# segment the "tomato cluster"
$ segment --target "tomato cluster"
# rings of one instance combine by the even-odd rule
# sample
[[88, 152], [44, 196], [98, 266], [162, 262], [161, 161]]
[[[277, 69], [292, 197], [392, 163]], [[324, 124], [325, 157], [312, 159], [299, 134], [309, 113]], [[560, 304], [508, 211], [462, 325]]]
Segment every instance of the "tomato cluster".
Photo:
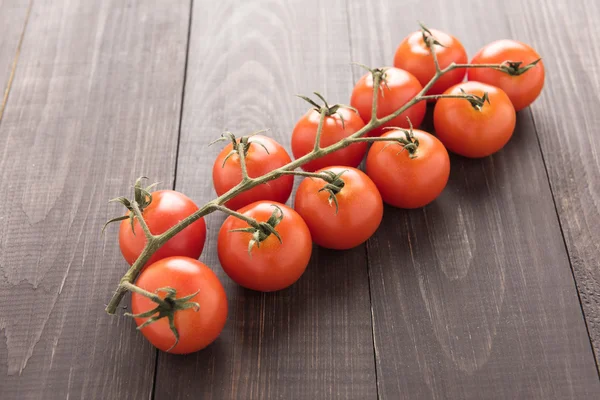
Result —
[[[225, 200], [230, 211], [218, 234], [218, 256], [224, 272], [239, 285], [256, 291], [275, 291], [289, 287], [301, 277], [309, 263], [313, 244], [336, 250], [350, 249], [363, 243], [377, 230], [384, 213], [383, 204], [410, 209], [423, 207], [435, 200], [444, 190], [450, 174], [449, 151], [465, 157], [484, 157], [499, 151], [511, 138], [516, 123], [516, 111], [528, 106], [540, 94], [544, 81], [544, 67], [537, 53], [525, 44], [510, 40], [497, 41], [482, 48], [467, 65], [467, 52], [458, 39], [443, 32], [424, 28], [404, 38], [394, 55], [394, 67], [372, 70], [360, 78], [353, 88], [349, 106], [329, 105], [320, 106], [308, 99], [312, 106], [297, 122], [291, 136], [291, 150], [296, 159], [344, 140], [364, 129], [372, 120], [375, 73], [381, 81], [377, 95], [377, 119], [385, 118], [418, 96], [428, 100], [416, 102], [399, 115], [365, 133], [370, 137], [320, 157], [312, 157], [302, 165], [304, 177], [298, 188], [292, 208], [285, 205], [291, 194], [294, 178], [292, 174], [283, 174], [241, 193], [232, 193], [239, 184], [281, 168], [292, 161], [285, 148], [272, 139], [261, 135], [232, 140], [216, 158], [212, 172], [215, 191]], [[164, 318], [147, 325], [149, 315], [157, 303], [138, 291], [132, 294], [132, 307], [144, 335], [159, 349], [185, 354], [209, 345], [221, 332], [227, 316], [227, 302], [222, 285], [210, 269], [198, 261], [206, 236], [206, 223], [200, 218], [165, 243], [150, 259], [136, 283], [139, 288], [160, 295], [166, 307], [178, 300], [167, 296], [173, 288], [179, 297], [188, 296], [201, 311], [183, 308], [171, 319]], [[199, 209], [182, 193], [164, 190], [152, 193], [151, 200], [141, 212], [151, 234], [160, 235]], [[146, 243], [139, 220], [122, 220], [120, 231], [120, 245], [124, 258], [132, 265], [144, 250]], [[434, 107], [433, 120], [435, 135], [418, 129], [424, 119], [428, 102]], [[173, 325], [182, 337], [173, 344]], [[364, 172], [357, 168], [364, 159]]]

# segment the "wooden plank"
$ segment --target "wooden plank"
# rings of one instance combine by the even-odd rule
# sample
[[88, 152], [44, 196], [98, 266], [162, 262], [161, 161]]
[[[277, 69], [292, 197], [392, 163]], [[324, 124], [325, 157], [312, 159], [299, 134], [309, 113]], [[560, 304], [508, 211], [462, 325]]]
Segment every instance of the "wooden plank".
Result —
[[600, 39], [600, 29], [596, 22], [600, 17], [600, 3], [593, 1], [579, 1], [569, 4], [560, 2], [550, 5], [543, 1], [529, 1], [522, 2], [521, 8], [508, 7], [511, 30], [523, 40], [535, 47], [544, 58], [547, 84], [538, 100], [531, 108], [562, 227], [597, 362], [600, 366], [600, 248], [597, 243], [600, 236], [600, 143], [595, 132], [600, 121], [598, 92], [600, 88], [600, 56], [597, 50]]
[[[383, 399], [414, 398], [454, 399], [509, 398], [599, 398], [600, 387], [586, 330], [563, 242], [531, 116], [528, 110], [519, 113], [517, 130], [512, 140], [502, 152], [483, 160], [469, 160], [452, 156], [452, 173], [447, 189], [439, 200], [422, 210], [408, 211], [386, 208], [383, 225], [368, 245], [379, 395]], [[461, 38], [471, 56], [481, 46], [492, 40], [512, 36], [502, 2], [437, 1], [432, 4], [380, 0], [366, 5], [354, 1], [349, 9], [353, 56], [356, 61], [374, 65], [389, 64], [400, 40], [414, 29], [416, 20], [421, 19], [430, 26], [451, 32]], [[547, 40], [539, 30], [536, 34], [539, 41]]]
[[[227, 290], [230, 306], [229, 322], [217, 343], [196, 354], [184, 358], [160, 353], [156, 385], [156, 399], [184, 399], [191, 393], [201, 399], [313, 399], [317, 398], [376, 399], [375, 374], [365, 250], [363, 246], [348, 252], [328, 251], [316, 248], [306, 274], [289, 289], [278, 293], [263, 294], [238, 288], [220, 269], [216, 252], [216, 236], [224, 216], [213, 215], [208, 218], [209, 235], [202, 260], [215, 269]], [[272, 128], [270, 134], [289, 149], [291, 131], [296, 121], [307, 109], [307, 105], [292, 95], [319, 90], [332, 101], [348, 102], [351, 87], [350, 54], [344, 1], [242, 2], [230, 1], [194, 3], [189, 59], [176, 187], [199, 202], [206, 202], [215, 197], [211, 181], [212, 164], [219, 149], [205, 146], [226, 128], [242, 134], [266, 127]]]
[[16, 66], [16, 60], [18, 56], [18, 47], [26, 24], [29, 7], [29, 3], [18, 0], [0, 0], [0, 98], [0, 122], [8, 96], [8, 88], [12, 73]]
[[169, 185], [173, 183], [190, 4], [183, 2], [61, 1], [35, 0], [8, 104], [0, 130], [0, 220], [0, 399], [26, 399], [31, 398], [82, 399], [149, 398], [153, 381], [155, 350], [135, 331], [133, 322], [126, 317], [107, 317], [103, 308], [127, 266], [118, 251], [115, 227], [101, 238], [100, 233], [104, 221], [122, 212], [118, 206], [107, 204], [107, 199], [131, 192], [130, 184], [143, 173]]

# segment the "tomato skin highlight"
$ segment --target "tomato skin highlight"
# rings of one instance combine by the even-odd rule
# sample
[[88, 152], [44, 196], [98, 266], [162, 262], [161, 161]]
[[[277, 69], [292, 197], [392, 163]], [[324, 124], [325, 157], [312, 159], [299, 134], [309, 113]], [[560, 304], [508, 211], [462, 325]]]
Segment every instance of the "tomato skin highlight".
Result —
[[232, 232], [230, 230], [249, 227], [247, 223], [233, 216], [229, 216], [222, 225], [218, 237], [218, 256], [222, 267], [229, 277], [238, 284], [248, 289], [265, 292], [275, 291], [284, 289], [295, 283], [302, 275], [306, 269], [312, 253], [312, 242], [309, 230], [302, 218], [297, 212], [283, 204], [269, 201], [258, 201], [242, 208], [237, 211], [260, 222], [267, 221], [274, 210], [274, 205], [278, 206], [283, 212], [283, 219], [274, 227], [281, 237], [282, 243], [271, 233], [259, 246], [254, 245], [250, 256], [248, 252], [249, 242], [252, 238], [252, 234], [244, 232]]
[[484, 96], [484, 91], [488, 93], [490, 102], [484, 104], [480, 111], [476, 110], [466, 99], [442, 98], [437, 101], [434, 111], [434, 124], [437, 137], [445, 146], [450, 151], [463, 156], [473, 158], [479, 158], [488, 156], [500, 150], [511, 139], [516, 123], [516, 112], [510, 100], [504, 91], [496, 87], [479, 82], [469, 81], [455, 86], [447, 90], [445, 94], [461, 95], [461, 87], [465, 92], [479, 96]]
[[[268, 152], [260, 145], [256, 143], [250, 145], [245, 158], [249, 177], [254, 178], [264, 175], [291, 162], [291, 158], [282, 146], [274, 140], [268, 137], [260, 135], [255, 135], [249, 138], [249, 142], [259, 142], [267, 148]], [[257, 186], [234, 197], [224, 204], [230, 208], [236, 210], [249, 204], [261, 200], [271, 200], [276, 202], [285, 203], [291, 194], [293, 185], [293, 176], [285, 175], [270, 182]], [[242, 173], [238, 154], [232, 155], [223, 166], [223, 162], [234, 146], [230, 142], [217, 157], [213, 166], [213, 183], [218, 196], [222, 195], [242, 181]]]
[[[160, 190], [152, 193], [152, 202], [141, 212], [152, 234], [158, 235], [163, 233], [199, 209], [197, 205], [190, 199], [182, 193], [171, 190]], [[147, 266], [163, 258], [174, 256], [183, 256], [198, 259], [202, 252], [206, 237], [206, 225], [204, 219], [200, 218], [164, 244], [159, 250], [155, 252], [146, 264]], [[119, 242], [121, 253], [127, 262], [132, 265], [142, 252], [146, 244], [146, 238], [137, 218], [134, 223], [135, 235], [132, 231], [129, 220], [124, 220], [120, 223]]]
[[[181, 298], [199, 291], [197, 295], [189, 301], [199, 303], [199, 310], [189, 309], [176, 311], [174, 316], [175, 324], [180, 336], [179, 343], [168, 353], [181, 354], [187, 354], [203, 349], [214, 341], [220, 334], [226, 322], [228, 311], [228, 306], [225, 291], [214, 272], [200, 261], [185, 257], [170, 257], [158, 261], [142, 271], [135, 285], [153, 293], [159, 288], [171, 287], [177, 290], [176, 297]], [[175, 342], [174, 333], [170, 330], [167, 318], [163, 318], [141, 329], [141, 333], [156, 347], [163, 351], [167, 351]], [[146, 312], [156, 307], [156, 303], [140, 294], [132, 293], [131, 306], [134, 314]], [[148, 318], [135, 318], [136, 324], [141, 325]], [[158, 295], [164, 299], [165, 293], [158, 290]]]
[[319, 190], [326, 185], [326, 181], [316, 178], [305, 178], [299, 186], [296, 195], [294, 207], [305, 221], [311, 233], [314, 242], [322, 247], [340, 250], [353, 248], [365, 242], [377, 229], [382, 219], [383, 213], [383, 204], [381, 196], [372, 180], [360, 170], [350, 167], [336, 166], [327, 168], [317, 171], [320, 172], [325, 170], [337, 173], [346, 171], [340, 178], [344, 181], [344, 185], [337, 195], [339, 209], [337, 213], [334, 203], [329, 204], [329, 193]]
[[[503, 72], [487, 68], [471, 68], [468, 72], [468, 80], [485, 83], [501, 88], [508, 96], [517, 112], [530, 105], [538, 97], [542, 90], [545, 78], [545, 71], [543, 61], [540, 61], [532, 68], [520, 75], [513, 76]], [[523, 43], [512, 40], [499, 40], [484, 46], [473, 58], [470, 64], [500, 64], [506, 61], [522, 61], [522, 67], [540, 58], [539, 54], [531, 47]]]
[[[396, 142], [374, 142], [370, 149], [366, 161], [366, 171], [377, 187], [385, 203], [396, 207], [410, 209], [423, 207], [437, 198], [446, 186], [450, 171], [450, 160], [447, 150], [439, 140], [429, 133], [419, 130], [413, 130], [414, 137], [419, 140], [419, 145], [414, 158], [410, 157], [409, 152]], [[393, 130], [385, 133], [382, 137], [405, 137], [404, 132], [397, 130]]]
[[[418, 79], [408, 72], [397, 68], [386, 68], [385, 74], [387, 86], [382, 82], [378, 96], [378, 102], [377, 117], [382, 118], [394, 112], [408, 102], [420, 92], [423, 88]], [[361, 117], [367, 125], [371, 118], [373, 94], [373, 78], [371, 73], [367, 73], [361, 77], [354, 87], [351, 97], [351, 105], [358, 110]], [[381, 126], [370, 131], [367, 136], [379, 136], [385, 131], [384, 127], [394, 127], [409, 128], [407, 117], [410, 119], [414, 127], [418, 129], [424, 118], [426, 110], [426, 103], [422, 101], [415, 104], [395, 118], [389, 121]]]
[[[434, 61], [430, 51], [423, 39], [423, 35], [421, 31], [416, 31], [408, 36], [401, 42], [396, 51], [394, 58], [394, 67], [408, 71], [418, 79], [422, 86], [425, 86], [434, 76], [436, 72]], [[441, 69], [448, 67], [451, 63], [462, 64], [466, 64], [468, 60], [466, 51], [460, 41], [453, 36], [434, 29], [429, 29], [433, 35], [444, 47], [436, 45], [435, 49], [439, 65]], [[440, 94], [450, 87], [463, 81], [467, 70], [461, 68], [447, 72], [437, 80], [427, 93], [428, 95]]]
[[[335, 115], [325, 116], [320, 142], [322, 148], [332, 145], [355, 133], [364, 127], [364, 123], [360, 116], [352, 110], [345, 108], [339, 108]], [[293, 155], [297, 159], [307, 154], [313, 150], [315, 140], [321, 114], [312, 108], [298, 121], [293, 131], [291, 144]], [[314, 160], [307, 163], [301, 167], [303, 170], [311, 172], [328, 166], [339, 165], [356, 167], [359, 165], [367, 151], [367, 142], [361, 143], [356, 143], [320, 158]], [[344, 119], [340, 118], [340, 113]]]

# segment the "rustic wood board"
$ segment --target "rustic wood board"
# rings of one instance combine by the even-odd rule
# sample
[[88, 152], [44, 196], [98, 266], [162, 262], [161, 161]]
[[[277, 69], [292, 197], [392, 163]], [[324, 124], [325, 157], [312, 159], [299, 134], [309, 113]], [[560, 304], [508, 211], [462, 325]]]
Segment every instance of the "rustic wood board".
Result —
[[[600, 58], [597, 54], [599, 3], [581, 0], [575, 5], [538, 0], [490, 2], [452, 0], [431, 2], [334, 0], [330, 2], [290, 0], [144, 2], [51, 0], [22, 1], [0, 0], [0, 89], [3, 93], [14, 69], [12, 89], [0, 127], [0, 332], [0, 399], [57, 398], [123, 398], [290, 399], [599, 398], [600, 385], [588, 332], [598, 355], [600, 339], [600, 284], [598, 236], [599, 146], [593, 138], [597, 119]], [[129, 183], [142, 173], [186, 193], [200, 204], [214, 198], [210, 168], [219, 148], [205, 146], [225, 128], [241, 134], [265, 127], [288, 148], [293, 125], [307, 107], [292, 94], [320, 91], [332, 101], [347, 102], [352, 85], [362, 72], [347, 66], [352, 60], [372, 65], [389, 65], [398, 41], [416, 28], [416, 19], [453, 33], [463, 41], [470, 55], [490, 40], [511, 37], [533, 44], [546, 60], [547, 84], [537, 103], [520, 113], [515, 137], [501, 153], [477, 162], [453, 156], [450, 185], [439, 200], [422, 210], [404, 211], [388, 208], [381, 229], [366, 245], [345, 253], [316, 248], [307, 273], [293, 288], [271, 295], [239, 289], [219, 268], [215, 238], [224, 216], [209, 215], [207, 249], [201, 259], [215, 269], [227, 289], [231, 313], [223, 335], [205, 351], [189, 356], [157, 355], [125, 317], [107, 317], [102, 308], [126, 267], [117, 248], [115, 227], [102, 238], [98, 233], [104, 221], [122, 211], [104, 200], [129, 192]], [[14, 67], [22, 37], [21, 55]]]
[[[364, 245], [349, 252], [336, 252], [316, 248], [306, 274], [290, 289], [271, 294], [263, 294], [238, 288], [220, 268], [216, 252], [216, 237], [224, 216], [211, 214], [208, 219], [209, 234], [202, 260], [215, 270], [226, 287], [230, 306], [229, 320], [220, 338], [205, 351], [184, 358], [160, 353], [156, 385], [156, 399], [183, 399], [194, 393], [195, 397], [205, 399], [324, 399], [373, 399], [377, 398], [366, 260]], [[210, 201], [215, 195], [212, 187], [211, 170], [218, 148], [207, 149], [205, 145], [227, 128], [242, 135], [266, 127], [271, 128], [270, 134], [289, 149], [291, 131], [297, 119], [308, 109], [307, 104], [292, 95], [299, 93], [308, 94], [317, 89], [332, 101], [347, 102], [351, 87], [350, 55], [347, 20], [344, 1], [248, 1], [194, 2], [176, 188], [199, 202]]]
[[8, 103], [0, 129], [0, 268], [0, 399], [81, 399], [150, 398], [156, 351], [135, 331], [133, 322], [126, 317], [108, 317], [104, 311], [104, 306], [127, 266], [118, 251], [115, 227], [101, 238], [100, 233], [104, 221], [123, 212], [119, 206], [106, 204], [108, 199], [131, 192], [130, 185], [138, 175], [146, 174], [171, 186], [174, 174], [189, 15], [189, 2], [51, 1], [36, 0], [33, 5]]
[[[540, 398], [597, 398], [600, 394], [600, 385], [551, 194], [530, 110], [519, 113], [517, 130], [512, 140], [502, 152], [483, 160], [469, 160], [453, 156], [450, 184], [439, 200], [422, 210], [406, 211], [387, 208], [382, 226], [368, 245], [379, 396], [384, 399], [413, 398]], [[389, 1], [370, 2], [369, 8], [358, 2], [350, 2], [350, 26], [353, 56], [356, 61], [373, 65], [389, 64], [398, 42], [415, 28], [415, 20], [424, 19], [428, 26], [447, 30], [460, 38], [471, 55], [480, 47], [491, 40], [513, 36], [503, 2], [439, 1], [427, 4]], [[537, 41], [548, 40], [541, 32], [537, 32]]]
[[30, 5], [27, 2], [19, 0], [0, 0], [0, 120], [1, 122], [4, 106], [8, 97], [8, 89], [18, 57], [18, 51], [21, 40], [22, 34], [26, 25]]
[[507, 7], [510, 13], [509, 24], [512, 32], [533, 45], [544, 58], [548, 84], [537, 101], [531, 109], [561, 224], [597, 361], [600, 362], [600, 248], [597, 241], [600, 236], [600, 141], [597, 133], [600, 122], [600, 97], [600, 55], [598, 51], [600, 32], [597, 22], [600, 17], [600, 3], [588, 0], [575, 4], [534, 1], [517, 2], [521, 7]]

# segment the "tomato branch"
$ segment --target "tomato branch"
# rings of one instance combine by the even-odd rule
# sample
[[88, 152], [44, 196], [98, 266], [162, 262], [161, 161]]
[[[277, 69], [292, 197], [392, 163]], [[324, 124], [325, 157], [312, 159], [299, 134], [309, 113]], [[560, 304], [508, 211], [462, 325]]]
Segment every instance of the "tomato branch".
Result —
[[159, 305], [161, 305], [166, 307], [169, 305], [161, 298], [157, 294], [149, 292], [129, 282], [125, 282], [121, 285], [129, 291], [137, 293], [145, 297], [146, 297]]
[[233, 210], [225, 206], [219, 205], [215, 205], [214, 209], [222, 212], [231, 216], [233, 216], [247, 223], [251, 226], [257, 229], [261, 228], [260, 227], [259, 223], [255, 219], [248, 217], [243, 214]]
[[436, 73], [442, 72], [441, 71], [436, 51], [433, 48], [433, 46], [438, 45], [443, 46], [433, 35], [429, 29], [420, 23], [422, 33], [424, 41], [426, 45], [429, 49], [431, 53], [434, 62]]
[[150, 241], [154, 239], [155, 237], [151, 232], [143, 216], [137, 201], [135, 201], [135, 200], [131, 202], [131, 207], [133, 212], [135, 216], [139, 222], [145, 235], [147, 240]]
[[321, 108], [320, 113], [319, 125], [318, 126], [316, 135], [313, 149], [313, 153], [317, 152], [321, 149], [320, 142], [321, 137], [322, 133], [323, 125], [325, 118], [329, 112], [328, 107], [326, 102], [325, 106]]
[[[107, 313], [114, 315], [127, 290], [135, 291], [133, 283], [137, 278], [143, 267], [155, 252], [170, 239], [187, 227], [204, 216], [218, 210], [237, 217], [242, 216], [222, 205], [241, 193], [285, 175], [315, 176], [295, 170], [305, 164], [316, 159], [332, 153], [358, 142], [394, 141], [403, 142], [396, 138], [362, 138], [370, 131], [383, 125], [401, 114], [416, 103], [432, 98], [425, 94], [441, 76], [450, 71], [459, 68], [489, 68], [506, 71], [504, 64], [451, 64], [443, 69], [439, 69], [439, 64], [435, 75], [414, 98], [392, 113], [382, 118], [377, 118], [378, 96], [383, 81], [385, 85], [385, 69], [370, 69], [373, 77], [373, 94], [371, 119], [363, 128], [351, 135], [327, 147], [320, 147], [320, 139], [328, 107], [320, 107], [320, 119], [313, 151], [289, 163], [262, 176], [250, 178], [246, 169], [245, 148], [247, 142], [240, 146], [234, 145], [240, 158], [240, 165], [242, 173], [242, 179], [240, 183], [221, 196], [207, 203], [198, 210], [160, 235], [152, 235], [141, 217], [141, 210], [134, 211], [148, 239], [144, 249], [139, 257], [122, 278], [117, 289], [106, 307]], [[436, 60], [435, 46], [430, 46], [431, 55]], [[468, 101], [471, 95], [465, 94], [464, 98]]]

